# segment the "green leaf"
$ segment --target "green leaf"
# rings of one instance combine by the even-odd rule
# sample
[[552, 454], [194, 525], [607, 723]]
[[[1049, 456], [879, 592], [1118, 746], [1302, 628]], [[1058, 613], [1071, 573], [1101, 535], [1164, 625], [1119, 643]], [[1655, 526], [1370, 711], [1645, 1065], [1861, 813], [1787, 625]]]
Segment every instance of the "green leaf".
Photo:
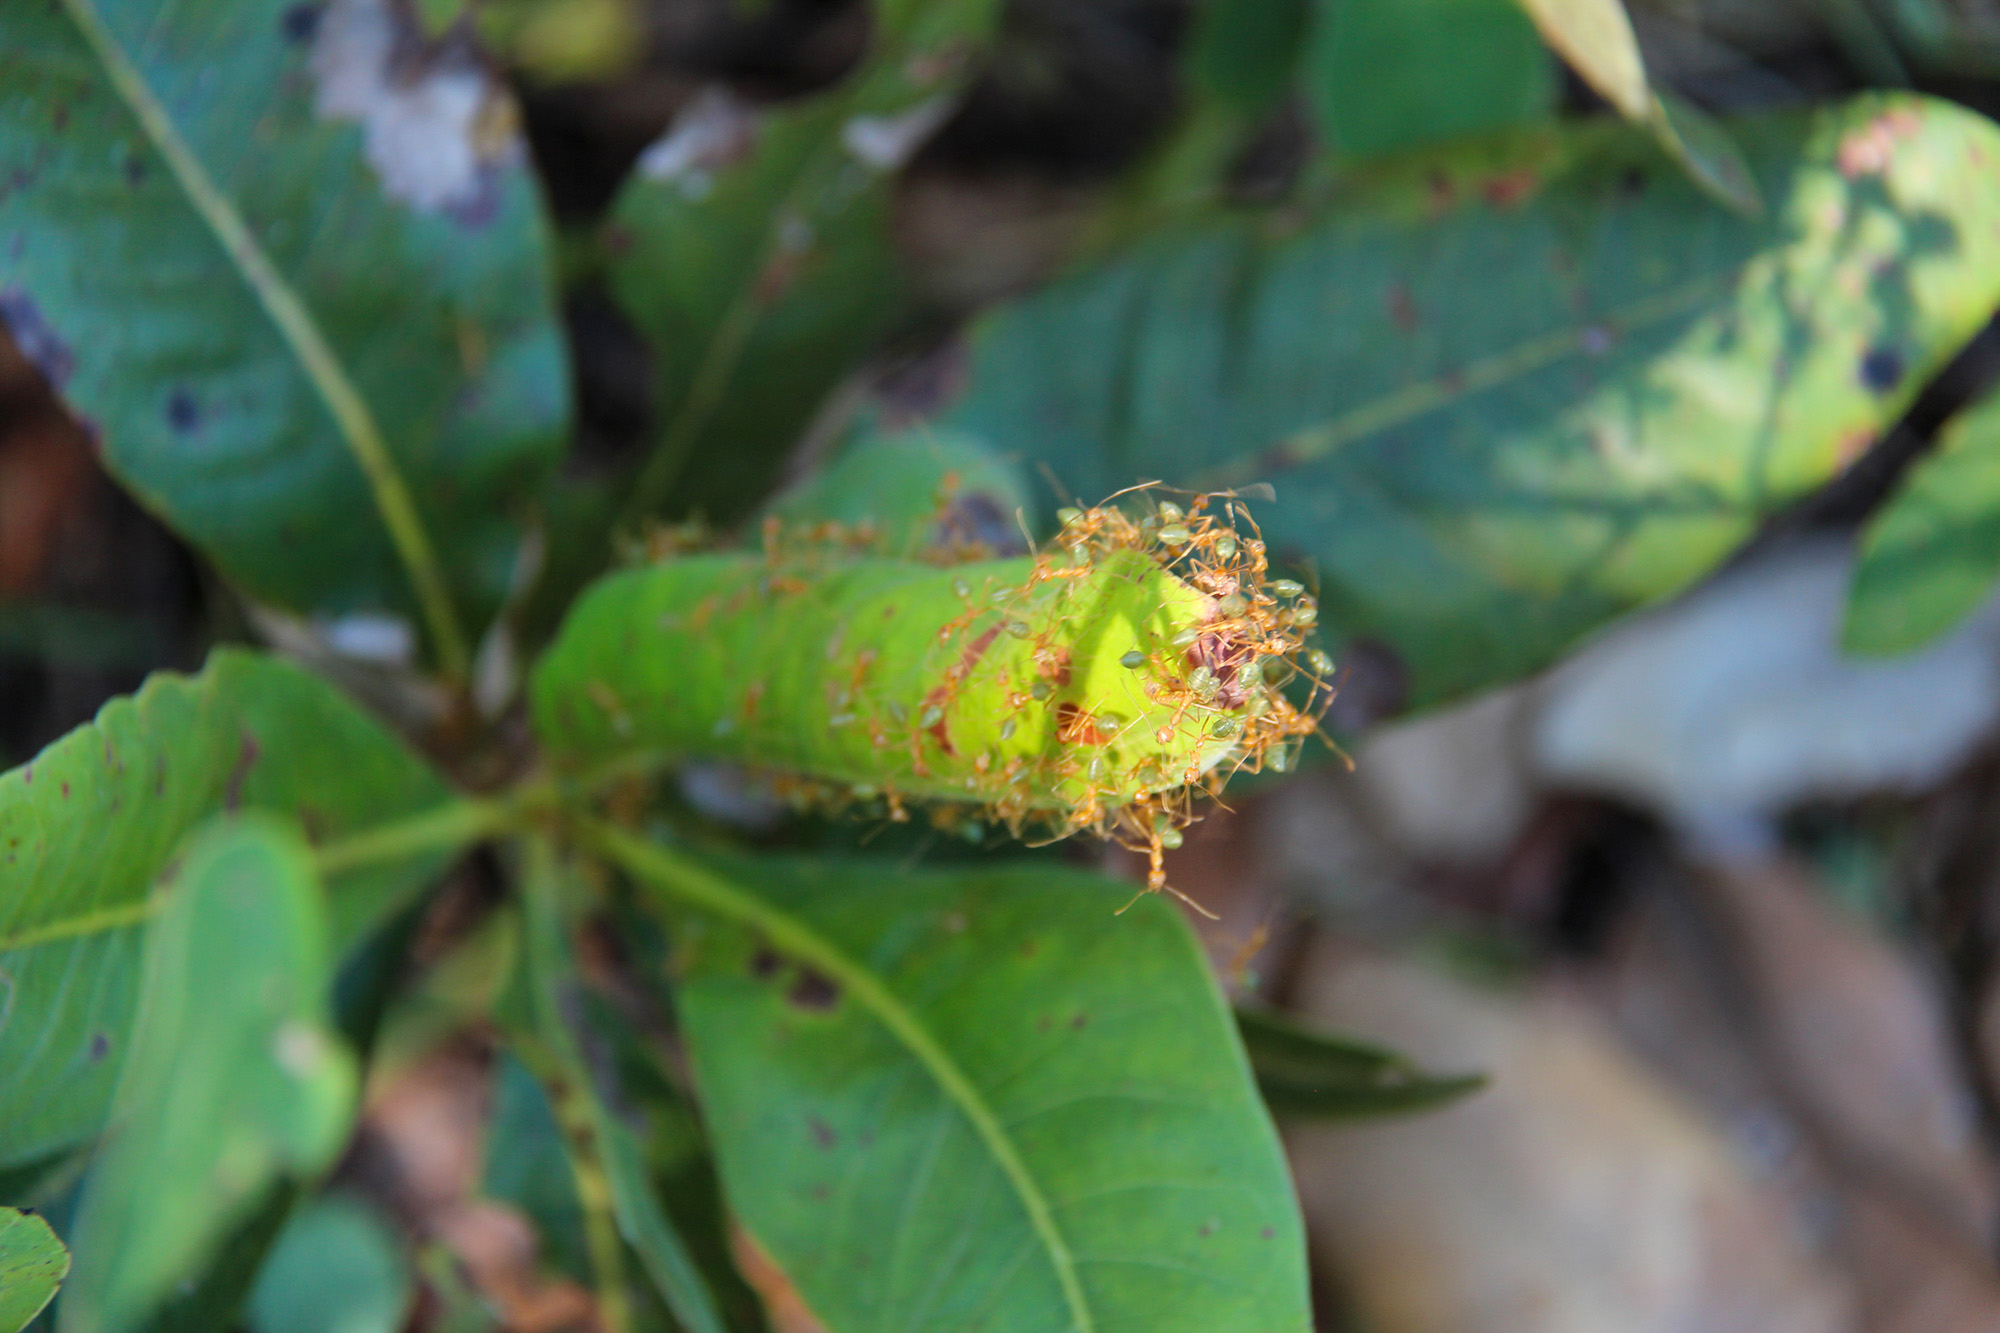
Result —
[[890, 0], [874, 8], [873, 46], [865, 65], [836, 92], [797, 105], [755, 111], [716, 89], [702, 96], [646, 155], [616, 202], [605, 234], [611, 291], [655, 350], [658, 442], [634, 489], [627, 517], [649, 514], [670, 500], [677, 511], [735, 516], [753, 507], [828, 392], [856, 366], [904, 307], [905, 297], [886, 219], [893, 173], [954, 105], [973, 51], [984, 42], [998, 8], [994, 0]]
[[1627, 119], [1642, 121], [1652, 114], [1652, 90], [1637, 39], [1621, 0], [1517, 0], [1549, 44], [1596, 91]]
[[1401, 656], [1416, 702], [1432, 702], [1533, 671], [1594, 626], [1700, 578], [1770, 514], [1825, 481], [1872, 441], [2000, 301], [2000, 178], [1979, 166], [2000, 157], [2000, 129], [1952, 104], [1894, 94], [1736, 126], [1771, 208], [1757, 221], [1722, 213], [1662, 161], [1642, 132], [1608, 121], [1554, 129], [1384, 169], [1353, 184], [1313, 214], [1239, 215], [1159, 237], [1135, 255], [998, 311], [975, 330], [969, 392], [943, 419], [1094, 499], [1149, 476], [1200, 489], [1272, 482], [1279, 501], [1256, 507], [1276, 560], [1319, 580], [1323, 622], [1349, 639], [1371, 637]]
[[886, 863], [734, 862], [716, 870], [607, 828], [595, 842], [683, 921], [675, 997], [729, 1202], [742, 1227], [779, 1266], [829, 1331], [1005, 1329], [1304, 1330], [1310, 1326], [1302, 1232], [1285, 1165], [1220, 995], [1187, 926], [1164, 899], [1145, 897], [1120, 916], [1132, 889], [1092, 876], [1044, 868], [959, 873], [911, 872]]
[[1555, 68], [1533, 24], [1513, 0], [1320, 0], [1306, 58], [1306, 93], [1329, 145], [1359, 158], [1379, 156], [1466, 135], [1544, 120], [1553, 114], [1558, 87]]
[[[0, 6], [0, 179], [0, 321], [93, 427], [108, 466], [143, 500], [257, 597], [309, 611], [413, 606], [404, 572], [443, 571], [417, 602], [459, 594], [493, 605], [515, 563], [518, 509], [557, 461], [569, 393], [547, 271], [545, 226], [503, 93], [466, 59], [401, 45], [392, 7], [369, 0], [292, 7], [261, 0], [42, 0]], [[486, 98], [475, 124], [436, 114]], [[416, 61], [388, 73], [392, 50]]]
[[[315, 839], [333, 838], [438, 804], [448, 796], [443, 784], [386, 731], [325, 684], [282, 662], [238, 650], [220, 650], [199, 677], [156, 674], [134, 698], [114, 700], [97, 717], [0, 779], [0, 1070], [0, 1166], [22, 1163], [89, 1140], [99, 1132], [127, 1047], [143, 924], [156, 905], [148, 892], [183, 835], [209, 815], [225, 809], [267, 809], [296, 815]], [[334, 948], [345, 950], [442, 868], [446, 854], [430, 851], [333, 877], [329, 910]]]
[[334, 1194], [312, 1201], [291, 1216], [259, 1275], [248, 1304], [248, 1321], [253, 1333], [395, 1333], [402, 1329], [415, 1294], [412, 1274], [398, 1237], [374, 1207], [351, 1195]]
[[1627, 119], [1650, 127], [1667, 153], [1681, 163], [1693, 180], [1723, 203], [1751, 217], [1761, 211], [1762, 202], [1741, 152], [1723, 128], [1694, 106], [1651, 85], [1634, 30], [1621, 0], [1518, 0], [1548, 42], [1583, 79]]
[[1931, 71], [1991, 78], [2000, 70], [2000, 17], [1987, 6], [1960, 0], [1887, 0], [1880, 6], [1882, 17], [1901, 46], [1915, 61]]
[[1312, 0], [1267, 0], [1249, 5], [1232, 0], [1207, 0], [1197, 7], [1187, 45], [1186, 64], [1197, 96], [1242, 115], [1257, 115], [1269, 109], [1290, 90], [1312, 17]]
[[1020, 549], [1026, 541], [1014, 515], [1030, 507], [1030, 493], [1012, 466], [963, 433], [922, 430], [860, 437], [833, 462], [775, 498], [767, 512], [796, 525], [830, 521], [854, 527], [870, 525], [881, 533], [885, 552], [910, 557], [936, 547], [982, 545], [990, 555]]
[[1871, 519], [1863, 537], [1844, 629], [1844, 648], [1862, 656], [1894, 655], [1921, 648], [1959, 624], [1968, 614], [1992, 596], [2000, 570], [2000, 396], [1990, 396], [1947, 422], [1933, 452], [1911, 467], [1892, 497]]
[[[588, 1010], [587, 990], [572, 953], [566, 911], [583, 897], [569, 869], [558, 863], [546, 841], [532, 846], [527, 874], [528, 924], [526, 954], [535, 1032], [554, 1079], [555, 1096], [579, 1097], [593, 1160], [577, 1162], [579, 1196], [602, 1192], [624, 1241], [631, 1246], [680, 1326], [690, 1333], [727, 1333], [715, 1300], [685, 1243], [655, 1193], [638, 1133], [611, 1105], [617, 1089], [603, 1086], [609, 1072], [586, 1055], [589, 1033], [581, 1028]], [[600, 1291], [607, 1276], [599, 1264]]]
[[192, 835], [166, 878], [167, 904], [145, 943], [138, 1023], [117, 1097], [113, 1131], [86, 1184], [75, 1231], [78, 1267], [63, 1300], [64, 1333], [115, 1333], [130, 1328], [181, 1281], [192, 1275], [277, 1179], [308, 1176], [327, 1166], [346, 1138], [357, 1089], [355, 1062], [330, 1026], [331, 953], [326, 909], [311, 850], [297, 826], [264, 814], [219, 815]]
[[1354, 1039], [1317, 1033], [1271, 1013], [1238, 1009], [1236, 1020], [1265, 1101], [1276, 1114], [1324, 1118], [1360, 1118], [1412, 1112], [1449, 1104], [1485, 1085], [1484, 1076], [1431, 1077], [1396, 1052]]
[[70, 1255], [46, 1222], [39, 1216], [0, 1206], [0, 1333], [20, 1333], [52, 1299], [70, 1269]]

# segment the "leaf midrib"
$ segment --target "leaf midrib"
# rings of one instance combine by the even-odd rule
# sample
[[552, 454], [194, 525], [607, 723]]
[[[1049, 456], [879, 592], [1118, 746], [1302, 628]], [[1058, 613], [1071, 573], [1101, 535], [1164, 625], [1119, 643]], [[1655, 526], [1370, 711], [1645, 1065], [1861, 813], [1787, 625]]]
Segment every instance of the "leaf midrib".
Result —
[[589, 842], [640, 880], [693, 905], [757, 929], [780, 951], [788, 953], [844, 986], [913, 1055], [967, 1120], [1007, 1177], [1048, 1256], [1070, 1311], [1074, 1333], [1095, 1333], [1094, 1320], [1077, 1275], [1075, 1260], [1054, 1219], [1052, 1208], [994, 1110], [965, 1073], [908, 1008], [872, 972], [798, 918], [746, 893], [699, 865], [610, 824], [594, 820], [583, 828]]
[[165, 161], [178, 186], [279, 333], [323, 403], [369, 485], [378, 512], [410, 580], [445, 672], [456, 679], [464, 677], [470, 659], [440, 564], [407, 483], [398, 470], [374, 415], [297, 291], [279, 272], [229, 198], [213, 181], [138, 68], [99, 15], [94, 0], [61, 0], [62, 6], [101, 65], [103, 74]]

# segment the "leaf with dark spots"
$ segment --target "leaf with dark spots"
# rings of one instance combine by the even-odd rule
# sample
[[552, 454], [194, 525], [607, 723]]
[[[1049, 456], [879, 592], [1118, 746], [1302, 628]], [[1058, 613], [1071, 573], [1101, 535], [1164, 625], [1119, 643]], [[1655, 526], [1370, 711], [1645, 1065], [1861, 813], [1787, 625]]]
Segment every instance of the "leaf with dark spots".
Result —
[[[1226, 1008], [1187, 924], [1164, 898], [1131, 899], [1131, 886], [1048, 866], [965, 873], [915, 872], [888, 862], [695, 861], [608, 830], [599, 842], [688, 944], [689, 964], [672, 991], [731, 1212], [830, 1333], [960, 1333], [967, 1328], [1173, 1328], [1300, 1333], [1310, 1329], [1303, 1238], [1281, 1151], [1250, 1081]], [[790, 990], [753, 976], [752, 961], [769, 949], [837, 985], [841, 1001], [804, 1033]]]
[[[199, 821], [224, 809], [291, 811], [308, 804], [320, 813], [322, 837], [339, 837], [444, 803], [449, 790], [391, 735], [323, 682], [276, 659], [229, 648], [216, 653], [200, 676], [156, 675], [134, 698], [114, 700], [91, 722], [44, 750], [31, 765], [0, 776], [0, 841], [11, 859], [0, 879], [0, 974], [12, 979], [13, 993], [0, 1012], [0, 1168], [86, 1143], [97, 1136], [123, 1065], [136, 997], [139, 946], [149, 915], [178, 892], [176, 844]], [[333, 948], [344, 953], [441, 869], [446, 854], [428, 851], [393, 863], [335, 876], [327, 886]]]
[[[0, 1], [0, 180], [33, 169], [34, 188], [0, 194], [0, 319], [76, 410], [97, 422], [104, 466], [256, 598], [301, 611], [417, 610], [412, 578], [426, 583], [425, 603], [455, 600], [482, 617], [504, 596], [528, 500], [555, 469], [570, 404], [538, 195], [521, 152], [475, 172], [457, 219], [392, 197], [385, 170], [444, 175], [476, 132], [505, 146], [519, 141], [452, 118], [465, 101], [439, 96], [398, 123], [398, 152], [338, 119], [342, 100], [374, 74], [422, 88], [428, 54], [399, 40], [404, 7], [386, 0], [332, 0], [322, 5], [223, 0], [193, 7], [164, 0]], [[49, 152], [51, 117], [61, 122], [62, 152]]]
[[[1839, 471], [1845, 442], [1881, 432], [2000, 302], [2000, 176], [1973, 164], [2000, 157], [2000, 128], [1962, 107], [1907, 95], [1869, 95], [1847, 103], [1734, 123], [1768, 206], [1759, 219], [1724, 212], [1682, 176], [1658, 171], [1658, 150], [1645, 131], [1608, 121], [1574, 122], [1350, 174], [1323, 210], [1229, 217], [1160, 234], [1128, 255], [992, 312], [973, 330], [967, 391], [937, 425], [1052, 472], [1070, 493], [1100, 498], [1147, 476], [1196, 491], [1273, 481], [1279, 497], [1255, 510], [1271, 550], [1296, 552], [1298, 577], [1316, 577], [1334, 657], [1361, 637], [1384, 643], [1407, 670], [1409, 701], [1426, 706], [1539, 668], [1597, 625], [1700, 579], [1768, 518]], [[1488, 207], [1477, 186], [1531, 170], [1540, 184], [1506, 210]], [[1841, 145], [1855, 134], [1894, 145], [1853, 176], [1840, 169]], [[1404, 286], [1425, 332], [1404, 334], [1392, 283]], [[1863, 360], [1852, 329], [1892, 356]], [[1053, 502], [1039, 501], [1039, 532], [1053, 529]]]

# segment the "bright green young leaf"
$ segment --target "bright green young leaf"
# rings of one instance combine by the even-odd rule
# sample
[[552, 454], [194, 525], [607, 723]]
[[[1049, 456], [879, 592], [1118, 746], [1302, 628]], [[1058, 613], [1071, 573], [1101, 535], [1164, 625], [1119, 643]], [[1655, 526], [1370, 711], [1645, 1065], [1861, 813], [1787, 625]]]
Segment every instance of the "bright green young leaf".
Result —
[[1868, 657], [1917, 650], [1950, 629], [1991, 596], [2000, 573], [2000, 397], [1991, 396], [1952, 419], [1943, 430], [1934, 452], [1915, 463], [1893, 496], [1871, 520], [1864, 534], [1844, 631], [1844, 647]]
[[0, 10], [0, 266], [0, 322], [91, 425], [110, 469], [257, 597], [316, 612], [413, 605], [405, 572], [427, 535], [443, 594], [490, 606], [504, 588], [516, 557], [516, 512], [558, 457], [569, 392], [546, 267], [545, 228], [504, 92], [464, 54], [423, 56], [396, 7], [374, 0], [291, 5], [264, 0], [25, 0]]
[[854, 368], [903, 307], [886, 215], [893, 174], [949, 112], [998, 8], [994, 0], [887, 0], [873, 7], [872, 49], [863, 67], [835, 92], [795, 105], [756, 110], [715, 89], [698, 98], [644, 156], [615, 205], [605, 234], [611, 290], [655, 350], [657, 443], [637, 482], [628, 518], [661, 508], [737, 515], [755, 506], [827, 392]]
[[42, 1217], [0, 1206], [0, 1333], [20, 1333], [53, 1298], [69, 1269], [71, 1256]]
[[787, 1276], [829, 1332], [1007, 1330], [1300, 1331], [1311, 1328], [1301, 1227], [1285, 1165], [1224, 1004], [1190, 931], [1164, 899], [1145, 897], [1120, 916], [1131, 887], [1064, 870], [913, 872], [885, 863], [694, 862], [623, 833], [601, 831], [598, 844], [681, 923], [676, 1001], [729, 1202], [741, 1225]]
[[1340, 634], [1382, 642], [1406, 663], [1416, 701], [1433, 701], [1532, 671], [1593, 626], [1698, 579], [1771, 513], [1826, 480], [1867, 445], [2000, 302], [2000, 174], [2000, 129], [1942, 101], [1894, 95], [1736, 125], [1770, 207], [1756, 221], [1720, 211], [1664, 163], [1642, 132], [1609, 122], [1558, 128], [1385, 169], [1339, 193], [1314, 215], [1239, 216], [1159, 238], [1137, 254], [1000, 310], [975, 331], [969, 392], [944, 422], [1051, 470], [1079, 496], [1097, 498], [1148, 476], [1199, 489], [1272, 482], [1279, 498], [1255, 510], [1277, 559], [1319, 583], [1324, 621]]
[[253, 1333], [400, 1333], [415, 1295], [412, 1274], [399, 1237], [373, 1207], [353, 1196], [331, 1193], [302, 1207], [290, 1218], [260, 1272], [248, 1303], [248, 1322]]
[[139, 1007], [130, 1056], [116, 1095], [112, 1133], [85, 1186], [75, 1230], [76, 1267], [61, 1310], [63, 1333], [124, 1333], [203, 1263], [279, 1179], [309, 1177], [327, 1165], [346, 1139], [357, 1088], [355, 1062], [329, 1024], [332, 954], [326, 908], [312, 853], [296, 823], [260, 814], [218, 815], [191, 836], [162, 880], [166, 903], [145, 942]]
[[1306, 92], [1327, 143], [1341, 152], [1359, 157], [1376, 157], [1471, 134], [1540, 121], [1553, 114], [1558, 87], [1556, 68], [1533, 24], [1513, 0], [1319, 0], [1306, 60]]
[[[325, 840], [421, 811], [446, 799], [444, 785], [391, 735], [325, 684], [282, 661], [223, 649], [199, 676], [155, 675], [136, 696], [111, 702], [97, 717], [0, 779], [0, 1051], [0, 1167], [28, 1162], [93, 1138], [101, 1127], [127, 1048], [136, 995], [137, 963], [153, 885], [182, 836], [212, 813], [228, 809], [264, 809], [297, 816], [313, 839]], [[444, 854], [431, 852], [333, 878], [330, 911], [335, 950], [343, 950], [442, 868]]]
[[1321, 1118], [1356, 1118], [1412, 1112], [1450, 1103], [1480, 1088], [1485, 1080], [1479, 1075], [1430, 1077], [1400, 1054], [1362, 1041], [1315, 1032], [1267, 1011], [1237, 1010], [1238, 1026], [1266, 1103], [1276, 1114]]

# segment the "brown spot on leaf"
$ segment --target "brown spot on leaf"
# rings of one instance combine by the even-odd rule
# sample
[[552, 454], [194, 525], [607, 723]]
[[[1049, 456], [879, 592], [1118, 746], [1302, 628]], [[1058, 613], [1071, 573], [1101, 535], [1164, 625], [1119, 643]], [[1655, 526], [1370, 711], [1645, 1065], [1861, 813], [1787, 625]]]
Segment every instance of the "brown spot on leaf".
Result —
[[799, 975], [787, 992], [786, 999], [793, 1007], [816, 1012], [828, 1012], [838, 1004], [839, 988], [832, 980], [810, 968], [801, 968]]
[[1530, 195], [1538, 183], [1538, 175], [1529, 169], [1521, 168], [1486, 179], [1481, 185], [1480, 194], [1494, 208], [1508, 208], [1520, 203]]
[[808, 1118], [808, 1127], [816, 1147], [824, 1151], [833, 1149], [838, 1143], [837, 1134], [827, 1122], [816, 1116]]
[[781, 967], [782, 960], [776, 952], [767, 947], [760, 948], [753, 954], [749, 965], [752, 976], [759, 980], [768, 980], [775, 976]]
[[1392, 323], [1406, 334], [1417, 331], [1420, 322], [1415, 302], [1408, 286], [1400, 282], [1390, 284], [1385, 293], [1385, 301]]
[[262, 753], [255, 735], [246, 730], [241, 734], [238, 754], [226, 784], [224, 805], [225, 809], [233, 811], [240, 807], [245, 783]]

